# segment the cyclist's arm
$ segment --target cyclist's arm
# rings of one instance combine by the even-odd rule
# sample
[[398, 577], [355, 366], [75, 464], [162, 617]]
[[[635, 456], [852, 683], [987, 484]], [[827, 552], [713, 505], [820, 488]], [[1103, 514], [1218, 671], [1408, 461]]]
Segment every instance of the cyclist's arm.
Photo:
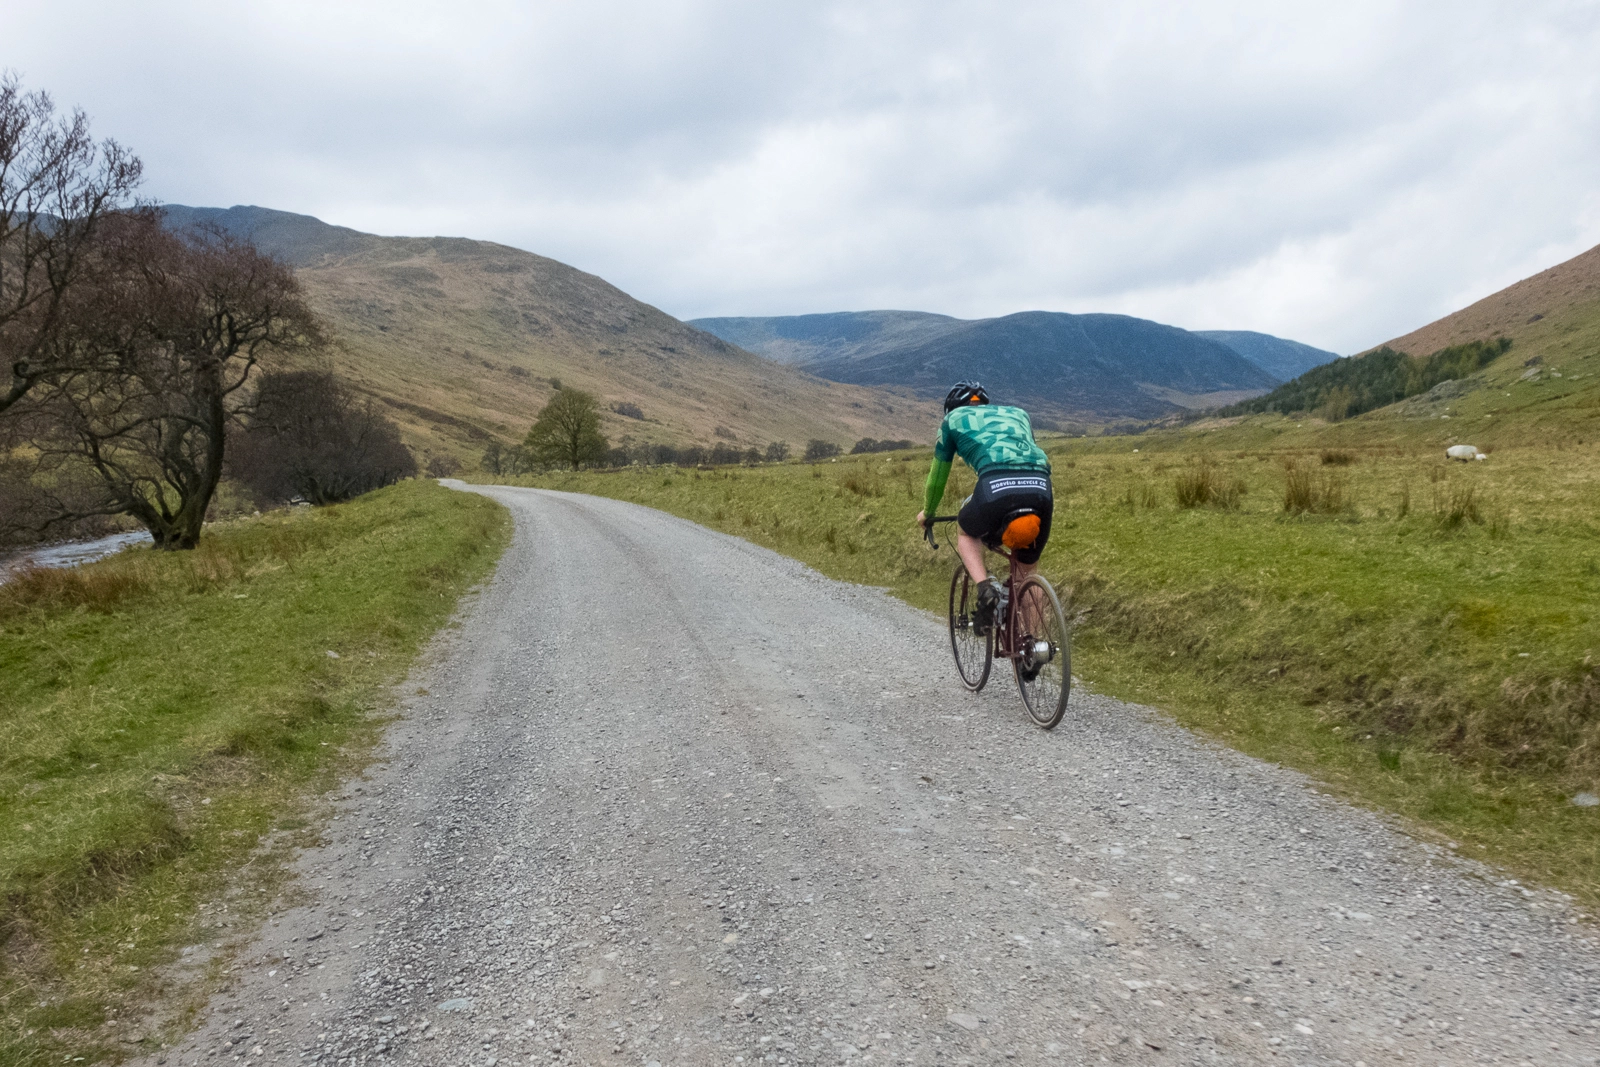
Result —
[[930, 520], [933, 516], [943, 496], [952, 467], [952, 460], [942, 459], [935, 456], [926, 482], [925, 491], [924, 513]]

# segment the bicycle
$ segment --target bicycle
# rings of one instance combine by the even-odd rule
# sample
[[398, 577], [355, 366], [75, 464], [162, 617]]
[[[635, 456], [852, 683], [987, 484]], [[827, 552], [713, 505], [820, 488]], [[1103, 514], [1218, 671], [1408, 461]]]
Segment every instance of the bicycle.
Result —
[[[1059, 599], [1053, 587], [1041, 574], [1032, 575], [1016, 590], [1010, 566], [1012, 553], [1003, 549], [994, 550], [1008, 561], [1003, 616], [985, 629], [977, 618], [977, 587], [959, 560], [950, 586], [948, 623], [952, 650], [959, 676], [966, 688], [977, 693], [986, 685], [995, 656], [1010, 660], [1022, 700], [1034, 724], [1052, 730], [1064, 716], [1072, 681], [1070, 631]], [[956, 515], [932, 517], [925, 530], [926, 541], [937, 551], [934, 526], [955, 521]]]

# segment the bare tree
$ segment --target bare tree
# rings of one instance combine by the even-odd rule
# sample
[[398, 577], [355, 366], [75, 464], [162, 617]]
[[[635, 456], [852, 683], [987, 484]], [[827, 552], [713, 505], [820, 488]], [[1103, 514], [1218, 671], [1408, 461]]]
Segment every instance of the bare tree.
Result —
[[141, 175], [141, 162], [114, 141], [93, 142], [87, 117], [79, 110], [59, 117], [49, 96], [42, 92], [25, 93], [15, 75], [0, 76], [0, 362], [9, 372], [9, 385], [0, 386], [0, 414], [13, 406], [40, 382], [61, 370], [56, 361], [64, 352], [54, 342], [69, 294], [83, 279], [96, 237], [105, 219], [129, 208]]
[[447, 453], [440, 453], [429, 457], [425, 469], [428, 476], [432, 478], [448, 478], [459, 472], [461, 464], [457, 458]]
[[249, 408], [251, 375], [263, 358], [321, 344], [321, 334], [290, 268], [218, 230], [175, 234], [149, 218], [124, 218], [106, 227], [97, 252], [95, 283], [64, 302], [63, 324], [51, 341], [53, 373], [37, 380], [15, 424], [36, 464], [34, 482], [50, 494], [52, 522], [68, 521], [89, 515], [128, 514], [147, 526], [158, 547], [184, 549], [197, 545], [204, 519], [222, 473], [229, 423]]
[[380, 413], [370, 398], [364, 403], [331, 370], [273, 372], [262, 376], [249, 424], [232, 445], [227, 466], [263, 504], [276, 504], [298, 496], [315, 505], [337, 503], [417, 474], [417, 461], [401, 440], [398, 426]]
[[524, 441], [524, 450], [538, 462], [550, 465], [564, 464], [576, 469], [586, 464], [599, 463], [605, 459], [609, 446], [607, 440], [600, 432], [598, 405], [593, 395], [580, 390], [561, 388], [541, 412]]

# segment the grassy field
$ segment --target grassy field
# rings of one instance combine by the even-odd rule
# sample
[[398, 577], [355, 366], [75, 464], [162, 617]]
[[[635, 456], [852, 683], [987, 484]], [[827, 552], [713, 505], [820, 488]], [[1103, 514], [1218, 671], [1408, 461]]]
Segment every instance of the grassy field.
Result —
[[360, 766], [380, 726], [386, 687], [403, 676], [425, 639], [447, 621], [463, 591], [488, 573], [509, 535], [505, 512], [485, 499], [413, 481], [326, 509], [297, 509], [210, 528], [199, 550], [188, 553], [129, 552], [76, 570], [38, 572], [0, 587], [0, 676], [5, 679], [0, 735], [0, 877], [4, 901], [0, 987], [0, 1064], [94, 1062], [156, 1047], [221, 973], [231, 944], [283, 889], [282, 859], [292, 847], [315, 838], [315, 795]]
[[[1600, 810], [1570, 803], [1580, 791], [1600, 792], [1600, 520], [1600, 447], [1572, 442], [1561, 450], [1500, 447], [1486, 463], [1446, 463], [1433, 428], [1394, 433], [1335, 426], [1344, 445], [1316, 447], [1308, 428], [1272, 419], [1200, 432], [1048, 442], [1055, 469], [1058, 517], [1042, 569], [1072, 596], [1078, 623], [1074, 669], [1096, 689], [1165, 708], [1180, 721], [1255, 755], [1301, 769], [1355, 800], [1396, 812], [1471, 854], [1600, 904]], [[886, 587], [915, 605], [942, 612], [953, 554], [930, 554], [913, 525], [929, 455], [921, 450], [820, 464], [706, 471], [644, 470], [555, 474], [529, 482], [634, 500], [764, 544], [840, 578]], [[945, 509], [969, 490], [959, 467]]]

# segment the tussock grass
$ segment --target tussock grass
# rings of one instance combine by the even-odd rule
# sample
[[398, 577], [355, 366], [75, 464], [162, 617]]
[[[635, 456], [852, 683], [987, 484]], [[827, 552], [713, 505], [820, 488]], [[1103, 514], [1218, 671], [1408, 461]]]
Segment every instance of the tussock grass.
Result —
[[1484, 525], [1485, 521], [1479, 502], [1477, 486], [1471, 485], [1459, 485], [1445, 486], [1436, 483], [1434, 489], [1434, 511], [1441, 530], [1455, 530], [1470, 522], [1476, 525]]
[[1209, 456], [1202, 456], [1190, 462], [1176, 478], [1174, 488], [1177, 506], [1181, 509], [1209, 506], [1225, 509], [1233, 509], [1239, 507], [1248, 488], [1242, 478], [1225, 478]]
[[1347, 508], [1347, 481], [1334, 472], [1321, 472], [1292, 458], [1284, 463], [1283, 510], [1291, 515], [1306, 514], [1336, 515]]
[[1128, 510], [1133, 511], [1140, 508], [1153, 509], [1161, 506], [1160, 495], [1155, 485], [1146, 480], [1140, 479], [1128, 485], [1125, 490], [1121, 502]]
[[[1276, 448], [1271, 440], [1196, 434], [1051, 442], [1058, 512], [1042, 569], [1072, 597], [1078, 619], [1074, 665], [1097, 689], [1168, 708], [1179, 720], [1253, 754], [1303, 769], [1345, 795], [1401, 813], [1477, 855], [1600, 903], [1600, 817], [1567, 799], [1600, 786], [1600, 555], [1592, 547], [1600, 533], [1600, 449], [1500, 449], [1486, 463], [1446, 467], [1437, 448], [1351, 440], [1348, 420], [1339, 448], [1361, 447], [1359, 465], [1321, 464], [1322, 441]], [[940, 612], [953, 556], [928, 553], [913, 524], [929, 453], [894, 461], [862, 456], [811, 469], [792, 465], [686, 474], [640, 471], [551, 476], [538, 484], [635, 500], [755, 540], [840, 578], [884, 586], [916, 605]], [[1242, 486], [1238, 507], [1172, 506], [1185, 478]], [[1464, 519], [1448, 530], [1428, 505], [1410, 506], [1418, 483], [1449, 509], [1461, 502]], [[1291, 475], [1301, 479], [1301, 506], [1286, 507]], [[970, 481], [953, 480], [946, 504], [969, 492]], [[863, 495], [849, 483], [879, 486], [879, 496]], [[1470, 519], [1469, 499], [1485, 522]]]
[[[0, 731], [0, 1063], [35, 1064], [120, 1058], [136, 1032], [148, 1047], [193, 1004], [165, 968], [181, 943], [221, 943], [261, 912], [281, 884], [280, 851], [308, 835], [310, 796], [357, 766], [376, 729], [383, 687], [403, 674], [423, 640], [448, 618], [461, 591], [488, 571], [508, 535], [505, 514], [489, 501], [424, 483], [405, 483], [334, 508], [292, 510], [210, 529], [199, 550], [183, 554], [136, 550], [73, 570], [36, 570], [0, 587], [0, 667], [5, 705]], [[141, 1008], [153, 1000], [163, 1004], [163, 1017], [146, 1021]]]

